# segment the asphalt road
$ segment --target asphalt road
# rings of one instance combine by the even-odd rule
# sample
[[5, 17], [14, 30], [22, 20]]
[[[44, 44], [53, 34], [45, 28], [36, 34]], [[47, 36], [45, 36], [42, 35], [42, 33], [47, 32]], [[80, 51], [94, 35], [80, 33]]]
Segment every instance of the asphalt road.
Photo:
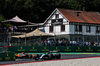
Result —
[[[93, 57], [100, 56], [100, 54], [61, 54], [61, 59], [66, 59], [79, 58], [89, 57]], [[35, 60], [33, 59], [16, 59], [16, 61], [6, 61], [0, 62], [0, 65], [5, 64], [11, 64], [18, 63], [31, 62], [35, 62]], [[37, 60], [40, 61], [46, 61], [44, 60]]]

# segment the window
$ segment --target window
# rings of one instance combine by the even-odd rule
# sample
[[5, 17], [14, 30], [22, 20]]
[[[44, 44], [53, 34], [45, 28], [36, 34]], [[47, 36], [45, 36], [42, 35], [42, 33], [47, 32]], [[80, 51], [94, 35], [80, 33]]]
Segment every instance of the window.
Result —
[[53, 19], [52, 22], [52, 26], [54, 22], [56, 24], [54, 25], [59, 25], [63, 24], [63, 19]]
[[52, 23], [55, 23], [56, 21], [57, 20], [52, 20]]
[[75, 25], [75, 32], [82, 32], [82, 25]]
[[82, 32], [82, 25], [79, 25], [79, 32]]
[[75, 32], [78, 32], [79, 28], [79, 26], [77, 25], [75, 25]]
[[49, 32], [53, 32], [53, 26], [50, 26], [49, 28]]
[[86, 32], [91, 32], [91, 30], [90, 26], [86, 26]]
[[65, 31], [65, 25], [61, 25], [61, 32]]
[[59, 18], [59, 14], [56, 14], [56, 19]]
[[63, 19], [58, 19], [58, 22], [63, 22]]
[[100, 26], [96, 26], [96, 33], [99, 33], [100, 31]]

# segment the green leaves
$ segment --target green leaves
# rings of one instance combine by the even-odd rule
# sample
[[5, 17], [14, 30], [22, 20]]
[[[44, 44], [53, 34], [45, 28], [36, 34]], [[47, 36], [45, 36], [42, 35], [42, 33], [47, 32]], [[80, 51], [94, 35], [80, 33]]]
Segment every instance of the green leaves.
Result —
[[87, 11], [100, 11], [99, 6], [100, 8], [100, 0], [0, 0], [0, 14], [2, 14], [2, 16], [0, 16], [0, 20], [3, 20], [3, 18], [9, 19], [17, 15], [24, 20], [34, 22], [38, 23], [36, 22], [44, 22], [45, 20], [51, 13], [55, 8], [61, 8], [70, 9], [79, 10], [83, 10], [83, 8]]
[[0, 15], [0, 22], [5, 20], [4, 16], [1, 14]]

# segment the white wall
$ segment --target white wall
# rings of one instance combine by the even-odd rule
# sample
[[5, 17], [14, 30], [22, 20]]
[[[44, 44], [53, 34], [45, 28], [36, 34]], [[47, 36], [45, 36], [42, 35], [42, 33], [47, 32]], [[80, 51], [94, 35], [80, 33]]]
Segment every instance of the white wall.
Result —
[[69, 34], [69, 25], [65, 25], [65, 34]]
[[54, 16], [53, 14], [52, 19], [55, 19], [55, 15]]
[[[45, 32], [50, 34], [54, 34], [55, 33], [57, 35], [65, 34], [69, 34], [69, 25], [67, 24], [69, 24], [68, 20], [67, 20], [60, 14], [58, 13], [60, 12], [55, 12], [47, 21], [44, 27]], [[59, 19], [62, 18], [63, 18], [63, 23], [65, 26], [65, 31], [63, 32], [61, 32], [61, 25], [59, 25], [53, 26], [53, 33], [49, 33], [49, 28], [51, 25], [51, 20], [54, 19], [55, 19], [55, 14], [59, 14]]]
[[49, 33], [49, 27], [44, 27], [45, 33]]
[[47, 26], [48, 27], [44, 27], [46, 33], [52, 34], [55, 35], [53, 34], [60, 35], [65, 34], [69, 34], [69, 25], [65, 25], [65, 31], [63, 32], [61, 32], [61, 26], [59, 24], [58, 26], [54, 26], [53, 29], [54, 30], [53, 33], [49, 33], [49, 27]]
[[[89, 33], [90, 32], [86, 32], [86, 26], [83, 25], [82, 28], [82, 32], [75, 32], [75, 25], [69, 25], [69, 23], [67, 22], [62, 23], [65, 24], [65, 32], [61, 32], [61, 26], [60, 25], [54, 26], [54, 29], [53, 27], [54, 32], [49, 34], [54, 34], [55, 32], [56, 35], [69, 34], [76, 34], [89, 35], [98, 35], [96, 32], [96, 26], [91, 26], [91, 32]], [[46, 33], [49, 33], [49, 26], [51, 26], [51, 22], [52, 21], [48, 20], [47, 25], [46, 23], [44, 29]], [[100, 33], [99, 34], [100, 36]]]
[[62, 15], [59, 15], [59, 18], [63, 18]]
[[[54, 34], [54, 33], [55, 31], [56, 36], [57, 35], [66, 34], [76, 34], [89, 35], [97, 35], [96, 30], [96, 26], [91, 26], [91, 32], [89, 33], [90, 32], [86, 32], [86, 26], [82, 26], [82, 32], [75, 32], [75, 25], [68, 25], [68, 23], [66, 23], [65, 28], [65, 32], [61, 32], [61, 26], [60, 25], [56, 26], [55, 25], [53, 29], [54, 29], [54, 32], [53, 33], [51, 33], [49, 34]], [[51, 24], [45, 24], [47, 25], [43, 28], [45, 28], [45, 32], [48, 33], [49, 33], [49, 27]], [[100, 36], [100, 33], [99, 34]]]
[[75, 32], [75, 25], [70, 25], [69, 28], [69, 34], [76, 34], [89, 35], [96, 35], [96, 26], [91, 26], [91, 32], [86, 32], [86, 26], [83, 25], [82, 28], [82, 32]]
[[84, 30], [83, 34], [86, 35], [95, 35], [96, 31], [96, 26], [91, 26], [91, 32], [86, 32], [86, 26], [84, 26], [83, 30]]
[[74, 34], [74, 25], [69, 25], [69, 34]]
[[94, 35], [96, 34], [96, 26], [91, 26], [91, 34]]

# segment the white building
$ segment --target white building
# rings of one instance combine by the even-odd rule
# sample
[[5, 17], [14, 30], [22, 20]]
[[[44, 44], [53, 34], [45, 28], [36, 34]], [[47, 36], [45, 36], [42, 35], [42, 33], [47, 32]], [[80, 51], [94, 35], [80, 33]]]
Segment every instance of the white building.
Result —
[[84, 41], [97, 41], [97, 39], [96, 39], [99, 34], [100, 36], [100, 14], [97, 12], [93, 12], [81, 11], [75, 10], [59, 9], [57, 7], [45, 21], [42, 27], [41, 27], [38, 29], [43, 29], [46, 33], [53, 34], [57, 35], [58, 38], [67, 38], [68, 40], [83, 41], [83, 39], [85, 39]]

